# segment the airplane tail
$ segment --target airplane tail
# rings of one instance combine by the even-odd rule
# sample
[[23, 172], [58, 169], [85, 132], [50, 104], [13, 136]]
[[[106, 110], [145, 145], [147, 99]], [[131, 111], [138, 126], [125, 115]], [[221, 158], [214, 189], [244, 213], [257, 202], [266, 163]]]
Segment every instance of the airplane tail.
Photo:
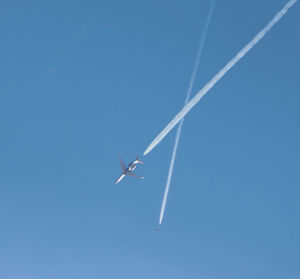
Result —
[[139, 159], [137, 155], [136, 156], [136, 163], [138, 163], [143, 164], [144, 162]]

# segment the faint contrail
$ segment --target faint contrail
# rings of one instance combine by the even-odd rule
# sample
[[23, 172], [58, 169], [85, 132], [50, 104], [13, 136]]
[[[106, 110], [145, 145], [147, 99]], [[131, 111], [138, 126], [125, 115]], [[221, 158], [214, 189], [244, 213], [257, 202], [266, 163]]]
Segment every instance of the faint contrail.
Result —
[[288, 10], [291, 7], [298, 1], [296, 0], [289, 0], [286, 4], [275, 16], [247, 45], [239, 51], [235, 57], [234, 57], [211, 79], [184, 107], [170, 122], [159, 134], [151, 143], [145, 150], [144, 155], [145, 155], [153, 149], [170, 131], [199, 101], [230, 69], [260, 41], [266, 34], [283, 16]]
[[[212, 0], [211, 6], [206, 20], [201, 38], [199, 42], [198, 50], [197, 51], [196, 58], [192, 72], [188, 88], [184, 105], [188, 103], [194, 83], [199, 64], [203, 49], [209, 25], [211, 19], [215, 4], [215, 0]], [[164, 214], [167, 198], [171, 181], [177, 150], [180, 138], [182, 126], [183, 126], [184, 118], [182, 118], [179, 124], [176, 135], [170, 165], [168, 174], [167, 181], [164, 193], [161, 209], [159, 221], [159, 225], [161, 225]]]

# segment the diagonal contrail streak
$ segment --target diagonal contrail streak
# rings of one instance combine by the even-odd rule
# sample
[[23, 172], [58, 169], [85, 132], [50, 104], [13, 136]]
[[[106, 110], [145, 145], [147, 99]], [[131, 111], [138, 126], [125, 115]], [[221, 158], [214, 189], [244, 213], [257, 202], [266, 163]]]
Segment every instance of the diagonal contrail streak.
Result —
[[267, 33], [285, 14], [291, 6], [292, 7], [298, 0], [289, 0], [285, 5], [274, 17], [256, 36], [229, 61], [209, 82], [188, 102], [183, 108], [170, 122], [158, 135], [150, 144], [145, 150], [144, 155], [145, 155], [153, 149], [170, 131], [199, 101], [234, 65], [254, 47]]
[[[213, 12], [215, 5], [215, 0], [212, 0], [211, 6], [205, 23], [202, 35], [200, 39], [195, 61], [190, 80], [188, 88], [184, 105], [188, 103], [194, 83], [199, 65], [199, 64], [203, 49], [206, 38], [209, 25]], [[180, 138], [182, 126], [183, 126], [184, 118], [182, 118], [177, 129], [171, 160], [166, 184], [161, 209], [159, 221], [159, 225], [161, 225], [164, 214], [168, 194], [172, 176], [177, 150]]]

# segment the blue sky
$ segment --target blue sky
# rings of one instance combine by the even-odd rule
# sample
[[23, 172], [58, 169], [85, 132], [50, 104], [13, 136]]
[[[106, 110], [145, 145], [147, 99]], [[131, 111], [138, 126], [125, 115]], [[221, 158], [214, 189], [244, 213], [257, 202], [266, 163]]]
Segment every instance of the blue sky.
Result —
[[[0, 5], [0, 125], [1, 129], [0, 146], [0, 278], [44, 279], [63, 278], [300, 278], [299, 173], [300, 154], [299, 109], [300, 100], [299, 91], [299, 3], [268, 33], [266, 37], [221, 80], [186, 117], [161, 232], [155, 233], [174, 140], [174, 130], [144, 159], [145, 164], [136, 168], [136, 173], [145, 176], [143, 182], [127, 176], [118, 186], [113, 183], [120, 173], [118, 154], [128, 163], [137, 154], [141, 155], [146, 147], [183, 105], [198, 43], [211, 1], [78, 1], [2, 1]], [[197, 91], [263, 27], [284, 5], [286, 1], [229, 1], [217, 1], [209, 30], [193, 93]]]

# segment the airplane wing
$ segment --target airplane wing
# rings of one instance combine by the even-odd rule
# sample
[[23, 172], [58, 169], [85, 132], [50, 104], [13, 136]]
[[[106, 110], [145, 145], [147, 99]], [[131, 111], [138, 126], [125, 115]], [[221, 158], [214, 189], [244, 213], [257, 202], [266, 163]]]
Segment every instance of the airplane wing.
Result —
[[143, 179], [145, 178], [143, 177], [142, 177], [130, 171], [125, 174], [127, 175], [138, 178]]
[[126, 167], [121, 157], [119, 155], [120, 165], [121, 163], [122, 172], [125, 172], [126, 168]]

